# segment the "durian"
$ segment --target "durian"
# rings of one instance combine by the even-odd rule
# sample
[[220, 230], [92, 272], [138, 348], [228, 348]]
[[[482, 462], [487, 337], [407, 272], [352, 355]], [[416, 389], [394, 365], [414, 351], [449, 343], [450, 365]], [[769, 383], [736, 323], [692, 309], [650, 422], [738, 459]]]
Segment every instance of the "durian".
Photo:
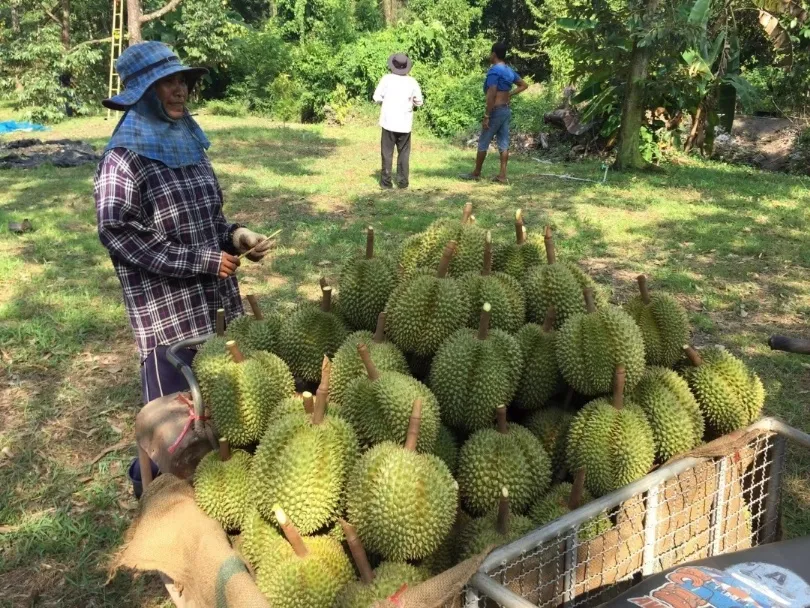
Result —
[[[580, 469], [577, 473], [574, 484], [562, 483], [553, 487], [549, 493], [535, 503], [530, 509], [528, 515], [536, 526], [541, 527], [556, 520], [592, 500], [590, 494], [584, 489], [585, 469]], [[577, 542], [582, 543], [588, 541], [610, 529], [612, 524], [606, 513], [602, 512], [597, 517], [578, 527], [577, 532]]]
[[506, 408], [502, 405], [497, 408], [497, 429], [484, 429], [473, 434], [461, 448], [457, 475], [463, 506], [473, 516], [482, 516], [497, 507], [503, 486], [509, 487], [511, 507], [515, 512], [522, 513], [549, 488], [551, 480], [550, 460], [538, 439], [522, 426], [506, 422]]
[[395, 561], [416, 560], [426, 557], [435, 551], [450, 532], [456, 513], [458, 498], [457, 486], [447, 466], [434, 455], [416, 453], [419, 430], [419, 417], [421, 413], [421, 399], [416, 399], [414, 405], [404, 448], [390, 441], [377, 445], [362, 456], [350, 480], [347, 493], [348, 519], [356, 528], [366, 548], [385, 559]]
[[703, 348], [700, 353], [691, 347], [685, 347], [686, 353], [692, 366], [683, 373], [698, 403], [706, 424], [710, 437], [718, 437], [749, 425], [760, 416], [764, 404], [765, 394], [764, 387], [759, 377], [747, 368], [743, 362], [724, 349], [716, 347]]
[[566, 459], [565, 455], [568, 429], [573, 417], [572, 413], [563, 408], [553, 406], [549, 406], [532, 413], [526, 422], [526, 427], [538, 438], [551, 459], [553, 478], [562, 480], [567, 474]]
[[615, 371], [613, 403], [602, 397], [590, 402], [575, 416], [569, 427], [567, 446], [567, 461], [570, 471], [584, 468], [587, 472], [586, 487], [593, 495], [598, 497], [637, 480], [648, 473], [654, 462], [655, 451], [652, 431], [643, 411], [629, 398], [625, 399], [625, 368], [619, 364]]
[[257, 509], [253, 508], [246, 517], [242, 529], [240, 551], [255, 570], [261, 565], [261, 560], [267, 553], [272, 545], [281, 539], [279, 532], [275, 525], [264, 519]]
[[434, 449], [432, 453], [444, 461], [451, 473], [455, 475], [457, 468], [459, 446], [456, 438], [452, 431], [443, 425], [440, 425]]
[[624, 308], [636, 322], [640, 328], [644, 340], [647, 365], [653, 366], [672, 367], [681, 357], [683, 344], [687, 343], [689, 336], [689, 325], [686, 311], [675, 299], [668, 295], [657, 293], [650, 296], [645, 275], [640, 275], [637, 279], [640, 290], [640, 296], [634, 298], [625, 304]]
[[247, 299], [253, 313], [252, 317], [245, 315], [232, 320], [228, 325], [225, 336], [241, 345], [246, 349], [277, 353], [281, 326], [281, 318], [278, 314], [265, 315], [259, 306], [257, 298], [253, 295], [248, 295]]
[[704, 421], [697, 402], [692, 394], [686, 381], [672, 371], [661, 367], [649, 367], [633, 393], [634, 400], [645, 413], [653, 433], [658, 462], [665, 462], [676, 455], [689, 451], [701, 443], [704, 432]]
[[542, 246], [533, 240], [527, 239], [527, 233], [523, 221], [522, 212], [519, 208], [515, 214], [515, 242], [505, 246], [496, 248], [493, 266], [496, 270], [510, 275], [518, 280], [523, 280], [528, 269], [541, 264], [544, 256]]
[[195, 498], [198, 506], [208, 515], [220, 523], [225, 530], [239, 530], [244, 524], [249, 503], [250, 485], [250, 455], [242, 450], [230, 450], [227, 440], [220, 439], [220, 452], [210, 452], [203, 457], [195, 470], [194, 479]]
[[626, 368], [626, 390], [630, 392], [641, 379], [645, 366], [644, 342], [639, 328], [630, 316], [618, 307], [611, 306], [595, 309], [592, 290], [586, 288], [585, 297], [588, 303], [588, 314], [574, 314], [557, 333], [557, 358], [560, 371], [566, 382], [580, 394], [593, 396], [610, 392], [616, 366], [620, 364]]
[[355, 330], [374, 331], [378, 316], [384, 309], [387, 301], [397, 282], [396, 268], [393, 262], [385, 257], [375, 256], [374, 247], [374, 229], [370, 225], [367, 230], [366, 256], [350, 259], [343, 267], [340, 276], [340, 290], [341, 312], [348, 325]]
[[519, 384], [515, 397], [515, 404], [522, 409], [531, 410], [537, 410], [546, 404], [550, 397], [558, 391], [562, 383], [562, 378], [558, 366], [556, 352], [556, 333], [553, 329], [555, 316], [554, 308], [552, 306], [547, 312], [543, 326], [531, 323], [524, 325], [518, 332], [516, 336], [523, 358], [523, 366]]
[[489, 329], [491, 310], [489, 303], [485, 303], [482, 308], [478, 332], [468, 329], [458, 330], [441, 346], [432, 363], [429, 384], [438, 400], [444, 422], [450, 427], [467, 431], [474, 431], [491, 426], [497, 406], [510, 402], [515, 394], [522, 367], [522, 354], [517, 340], [506, 332]]
[[348, 335], [348, 331], [340, 317], [332, 312], [332, 288], [327, 285], [322, 288], [322, 300], [319, 308], [309, 304], [303, 306], [284, 320], [280, 333], [279, 354], [288, 364], [294, 376], [300, 380], [316, 383], [320, 381], [321, 362], [324, 356], [332, 357]]
[[510, 505], [508, 488], [504, 487], [499, 501], [499, 505], [495, 513], [472, 520], [461, 533], [459, 541], [460, 545], [460, 562], [480, 554], [486, 550], [506, 544], [520, 538], [535, 528], [534, 523], [530, 518], [510, 513]]

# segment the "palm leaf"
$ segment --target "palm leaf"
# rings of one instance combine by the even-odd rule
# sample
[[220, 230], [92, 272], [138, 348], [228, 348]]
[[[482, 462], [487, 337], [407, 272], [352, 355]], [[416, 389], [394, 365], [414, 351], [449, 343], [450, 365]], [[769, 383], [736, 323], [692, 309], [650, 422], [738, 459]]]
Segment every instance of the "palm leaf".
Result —
[[754, 3], [758, 8], [774, 15], [789, 15], [797, 20], [798, 22], [803, 23], [808, 19], [808, 14], [800, 2], [796, 2], [792, 0], [756, 0]]
[[705, 29], [707, 24], [711, 8], [711, 0], [695, 0], [695, 2], [691, 9], [688, 20], [688, 24], [700, 27]]
[[762, 27], [769, 38], [775, 50], [782, 54], [783, 56], [779, 63], [780, 66], [788, 68], [792, 65], [793, 56], [792, 49], [792, 42], [789, 34], [786, 29], [782, 26], [778, 18], [773, 14], [760, 8], [759, 13], [759, 22]]

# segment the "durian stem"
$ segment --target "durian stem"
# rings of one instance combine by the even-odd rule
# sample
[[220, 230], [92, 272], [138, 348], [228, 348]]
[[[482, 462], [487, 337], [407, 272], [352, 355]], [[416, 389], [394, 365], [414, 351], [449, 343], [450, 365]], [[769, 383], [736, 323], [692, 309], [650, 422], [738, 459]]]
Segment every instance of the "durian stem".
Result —
[[312, 424], [317, 425], [321, 424], [324, 420], [326, 409], [326, 403], [327, 399], [323, 397], [320, 387], [317, 391], [319, 397], [315, 400], [311, 420]]
[[451, 261], [456, 251], [457, 243], [455, 240], [451, 240], [444, 249], [437, 272], [437, 278], [445, 278], [447, 275]]
[[239, 363], [243, 362], [245, 359], [245, 357], [238, 347], [234, 340], [226, 342], [226, 347], [232, 358], [234, 362]]
[[516, 243], [521, 246], [525, 241], [525, 237], [524, 226], [522, 215], [522, 210], [518, 209], [515, 214], [515, 229]]
[[584, 485], [586, 473], [586, 469], [584, 467], [577, 469], [575, 475], [571, 494], [569, 495], [568, 508], [573, 511], [580, 506], [584, 492]]
[[309, 552], [305, 545], [301, 536], [297, 529], [287, 516], [281, 507], [277, 505], [274, 508], [276, 518], [286, 538], [296, 555], [300, 558], [305, 558]]
[[331, 303], [332, 295], [332, 288], [329, 286], [327, 286], [322, 288], [321, 310], [327, 313], [331, 312], [331, 308], [332, 302]]
[[216, 335], [219, 337], [223, 337], [225, 334], [225, 309], [221, 308], [217, 310], [216, 317]]
[[408, 426], [404, 448], [409, 451], [414, 452], [416, 451], [420, 429], [421, 422], [422, 402], [421, 398], [416, 398], [413, 404], [412, 411]]
[[311, 392], [306, 392], [302, 393], [303, 403], [304, 409], [307, 414], [312, 414], [314, 411], [314, 398]]
[[613, 397], [613, 404], [616, 409], [621, 410], [624, 404], [624, 391], [626, 379], [626, 370], [624, 364], [619, 364], [616, 368], [614, 376]]
[[386, 341], [385, 329], [386, 321], [386, 314], [383, 310], [378, 316], [377, 323], [373, 340], [376, 343], [382, 343]]
[[487, 231], [485, 238], [484, 253], [484, 258], [483, 267], [481, 275], [486, 276], [490, 275], [492, 271], [492, 243], [491, 232]]
[[594, 313], [596, 309], [593, 290], [590, 286], [583, 291], [586, 307], [586, 309], [589, 314]]
[[545, 332], [549, 332], [553, 330], [556, 319], [556, 310], [554, 306], [550, 306], [547, 311], [544, 320], [543, 329]]
[[683, 349], [691, 364], [695, 367], [700, 367], [703, 363], [702, 358], [696, 349], [690, 345], [684, 345]]
[[344, 520], [339, 518], [338, 520], [344, 532], [352, 556], [360, 574], [360, 579], [366, 586], [373, 582], [375, 576], [368, 559], [367, 554], [361, 540], [357, 534], [355, 527]]
[[642, 301], [647, 306], [650, 302], [650, 296], [646, 276], [642, 274], [637, 277], [637, 280], [639, 288]]
[[544, 239], [545, 246], [547, 258], [547, 261], [549, 265], [556, 263], [556, 252], [552, 234], [551, 226], [546, 226], [545, 230]]
[[505, 486], [502, 490], [502, 494], [499, 500], [499, 505], [496, 523], [496, 529], [499, 535], [505, 536], [509, 533], [510, 513], [510, 507], [508, 490]]
[[325, 288], [325, 287], [329, 286], [328, 280], [323, 276], [321, 276], [319, 280], [319, 285], [321, 289]]
[[502, 434], [508, 434], [509, 430], [508, 429], [507, 416], [506, 407], [503, 403], [497, 407], [496, 411], [497, 427], [498, 432]]
[[369, 351], [366, 345], [361, 343], [357, 346], [358, 353], [366, 370], [369, 380], [376, 381], [380, 376], [379, 372], [373, 362]]
[[219, 438], [219, 448], [220, 460], [223, 462], [227, 462], [231, 457], [231, 453], [229, 443], [226, 438]]
[[488, 337], [490, 327], [491, 313], [491, 305], [487, 302], [483, 304], [483, 305], [479, 323], [478, 336], [478, 340], [486, 340]]
[[471, 202], [469, 202], [464, 205], [462, 217], [462, 224], [466, 224], [470, 222], [472, 216], [473, 206]]
[[372, 226], [368, 226], [367, 231], [366, 254], [366, 259], [372, 259], [374, 256], [374, 229]]
[[[316, 390], [316, 398], [313, 413], [313, 422], [317, 424], [321, 422], [325, 413], [328, 399], [331, 374], [331, 362], [325, 354], [323, 359], [320, 384]], [[321, 410], [320, 419], [316, 421], [319, 409]]]
[[263, 314], [257, 300], [256, 296], [251, 294], [246, 297], [251, 308], [253, 315], [256, 320], [263, 320]]

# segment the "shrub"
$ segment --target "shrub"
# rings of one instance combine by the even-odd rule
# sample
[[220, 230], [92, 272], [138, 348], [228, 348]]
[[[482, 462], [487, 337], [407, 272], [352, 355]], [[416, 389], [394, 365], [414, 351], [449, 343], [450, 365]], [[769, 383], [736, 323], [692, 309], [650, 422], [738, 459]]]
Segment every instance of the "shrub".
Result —
[[243, 101], [238, 99], [227, 99], [225, 100], [210, 100], [205, 105], [205, 110], [212, 115], [236, 117], [245, 117], [248, 113], [249, 109]]

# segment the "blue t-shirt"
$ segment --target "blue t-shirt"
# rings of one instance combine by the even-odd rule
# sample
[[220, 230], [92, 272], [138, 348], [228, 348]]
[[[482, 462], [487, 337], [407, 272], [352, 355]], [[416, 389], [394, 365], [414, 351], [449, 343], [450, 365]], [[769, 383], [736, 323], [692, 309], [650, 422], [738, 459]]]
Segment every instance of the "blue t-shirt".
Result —
[[492, 66], [487, 73], [484, 85], [485, 94], [490, 87], [495, 86], [498, 91], [510, 91], [513, 85], [521, 77], [512, 68], [505, 64], [501, 63]]

